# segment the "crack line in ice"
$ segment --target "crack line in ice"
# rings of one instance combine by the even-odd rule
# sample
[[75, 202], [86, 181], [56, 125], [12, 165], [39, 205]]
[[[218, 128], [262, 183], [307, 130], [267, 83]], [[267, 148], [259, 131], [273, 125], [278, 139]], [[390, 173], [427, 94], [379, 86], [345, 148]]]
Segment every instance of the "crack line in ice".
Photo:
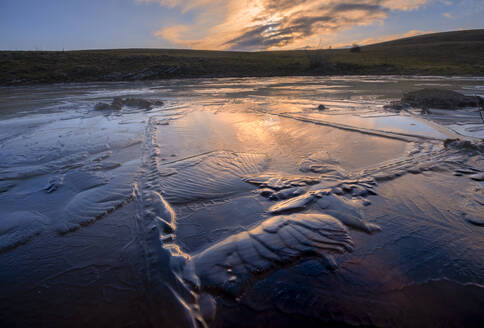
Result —
[[373, 129], [358, 127], [353, 126], [340, 123], [326, 121], [306, 118], [298, 115], [283, 113], [275, 113], [267, 111], [260, 109], [254, 109], [257, 111], [264, 114], [287, 118], [297, 120], [303, 122], [326, 126], [348, 131], [357, 132], [364, 134], [388, 138], [398, 140], [409, 142], [421, 140], [437, 140], [442, 141], [446, 137], [442, 138], [411, 134], [399, 132], [391, 131], [382, 131]]

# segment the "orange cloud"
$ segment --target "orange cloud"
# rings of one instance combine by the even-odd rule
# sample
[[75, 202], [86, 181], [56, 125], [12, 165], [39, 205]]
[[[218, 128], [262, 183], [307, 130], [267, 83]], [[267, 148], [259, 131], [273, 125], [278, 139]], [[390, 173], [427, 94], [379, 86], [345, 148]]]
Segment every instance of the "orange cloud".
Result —
[[325, 35], [333, 33], [359, 25], [367, 25], [384, 21], [391, 10], [413, 10], [426, 4], [428, 0], [347, 0], [343, 1], [325, 0], [178, 0], [135, 0], [139, 2], [159, 2], [161, 6], [177, 7], [184, 12], [193, 11], [196, 15], [196, 21], [189, 25], [176, 25], [156, 31], [155, 35], [168, 40], [183, 47], [203, 49], [242, 49], [246, 50], [285, 49], [303, 47], [314, 43], [315, 39]]
[[382, 5], [389, 9], [394, 10], [405, 10], [403, 11], [413, 10], [418, 8], [424, 5], [429, 1], [427, 0], [389, 0], [387, 1], [383, 1]]

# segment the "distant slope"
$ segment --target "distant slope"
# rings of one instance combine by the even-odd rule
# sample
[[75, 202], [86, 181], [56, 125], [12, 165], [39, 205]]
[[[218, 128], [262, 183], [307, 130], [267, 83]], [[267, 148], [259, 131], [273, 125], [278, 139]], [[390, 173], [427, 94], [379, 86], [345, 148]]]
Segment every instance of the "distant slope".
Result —
[[425, 34], [406, 38], [404, 38], [370, 45], [370, 47], [375, 46], [392, 46], [415, 45], [419, 45], [429, 43], [434, 43], [432, 44], [441, 43], [470, 42], [484, 42], [484, 29], [478, 29], [476, 30], [453, 31], [447, 32]]
[[317, 75], [391, 74], [426, 75], [459, 75], [484, 76], [484, 29], [430, 34], [386, 42], [362, 47], [361, 52], [353, 53], [347, 49], [246, 52], [235, 52], [165, 49], [132, 49], [69, 51], [64, 52], [48, 51], [0, 51], [0, 85], [13, 85], [39, 83], [101, 81], [121, 81], [203, 77], [274, 76]]
[[461, 75], [484, 76], [484, 29], [477, 30], [457, 31], [428, 34], [381, 43], [362, 47], [362, 51], [357, 57], [340, 50], [331, 58], [334, 61], [367, 66], [385, 64], [391, 66], [390, 70], [395, 69], [400, 74], [443, 75]]

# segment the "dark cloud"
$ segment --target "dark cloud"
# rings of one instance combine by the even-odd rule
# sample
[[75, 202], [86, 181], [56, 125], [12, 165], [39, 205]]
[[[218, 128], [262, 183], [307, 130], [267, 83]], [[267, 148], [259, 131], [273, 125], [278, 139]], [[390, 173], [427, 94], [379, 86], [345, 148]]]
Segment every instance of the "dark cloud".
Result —
[[195, 23], [174, 25], [159, 30], [155, 34], [178, 44], [192, 48], [209, 49], [256, 50], [272, 48], [280, 48], [301, 47], [313, 44], [315, 40], [328, 38], [333, 33], [359, 25], [368, 25], [385, 19], [390, 11], [401, 10], [413, 10], [425, 4], [431, 0], [135, 0], [141, 2], [158, 1], [164, 5], [177, 6], [187, 11], [194, 10], [196, 19]]
[[361, 3], [357, 4], [353, 3], [342, 3], [333, 7], [332, 9], [335, 13], [336, 12], [355, 11], [356, 10], [371, 12], [388, 12], [388, 9], [385, 8], [378, 4], [365, 4]]
[[[351, 26], [361, 22], [361, 18], [370, 19], [388, 14], [388, 9], [380, 5], [381, 1], [376, 0], [372, 1], [349, 1], [341, 3], [330, 3], [320, 7], [316, 12], [309, 10], [303, 10], [297, 11], [283, 18], [276, 22], [267, 21], [265, 17], [259, 17], [254, 21], [255, 25], [244, 29], [240, 35], [223, 44], [233, 50], [246, 49], [250, 49], [254, 50], [286, 45], [300, 39], [306, 38], [320, 32], [329, 32], [339, 29], [343, 26]], [[307, 0], [269, 0], [266, 4], [266, 8], [271, 9], [286, 9], [295, 8], [299, 5], [310, 2]], [[358, 12], [360, 15], [351, 15], [351, 12]]]
[[268, 48], [268, 47], [285, 45], [292, 40], [292, 37], [288, 35], [283, 35], [283, 33], [277, 32], [273, 34], [271, 32], [272, 29], [278, 29], [280, 24], [269, 24], [265, 25], [257, 26], [253, 28], [246, 29], [239, 37], [233, 39], [226, 43], [226, 45], [229, 45], [231, 50], [247, 49], [251, 49]]

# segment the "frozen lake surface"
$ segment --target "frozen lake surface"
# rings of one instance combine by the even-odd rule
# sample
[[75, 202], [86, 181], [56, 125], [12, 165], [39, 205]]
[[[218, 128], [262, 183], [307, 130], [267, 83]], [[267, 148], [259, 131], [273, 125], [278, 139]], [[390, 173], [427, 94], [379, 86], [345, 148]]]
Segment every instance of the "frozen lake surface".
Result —
[[[219, 327], [279, 327], [335, 325], [392, 326], [484, 326], [484, 124], [479, 111], [470, 108], [457, 111], [431, 110], [424, 115], [418, 108], [395, 113], [382, 108], [405, 92], [428, 87], [443, 87], [467, 94], [484, 96], [484, 78], [404, 77], [361, 77], [228, 78], [160, 81], [152, 82], [68, 84], [0, 88], [0, 323], [6, 327], [48, 326]], [[109, 103], [117, 96], [164, 101], [148, 110], [125, 106], [120, 110], [94, 110], [97, 102]]]

